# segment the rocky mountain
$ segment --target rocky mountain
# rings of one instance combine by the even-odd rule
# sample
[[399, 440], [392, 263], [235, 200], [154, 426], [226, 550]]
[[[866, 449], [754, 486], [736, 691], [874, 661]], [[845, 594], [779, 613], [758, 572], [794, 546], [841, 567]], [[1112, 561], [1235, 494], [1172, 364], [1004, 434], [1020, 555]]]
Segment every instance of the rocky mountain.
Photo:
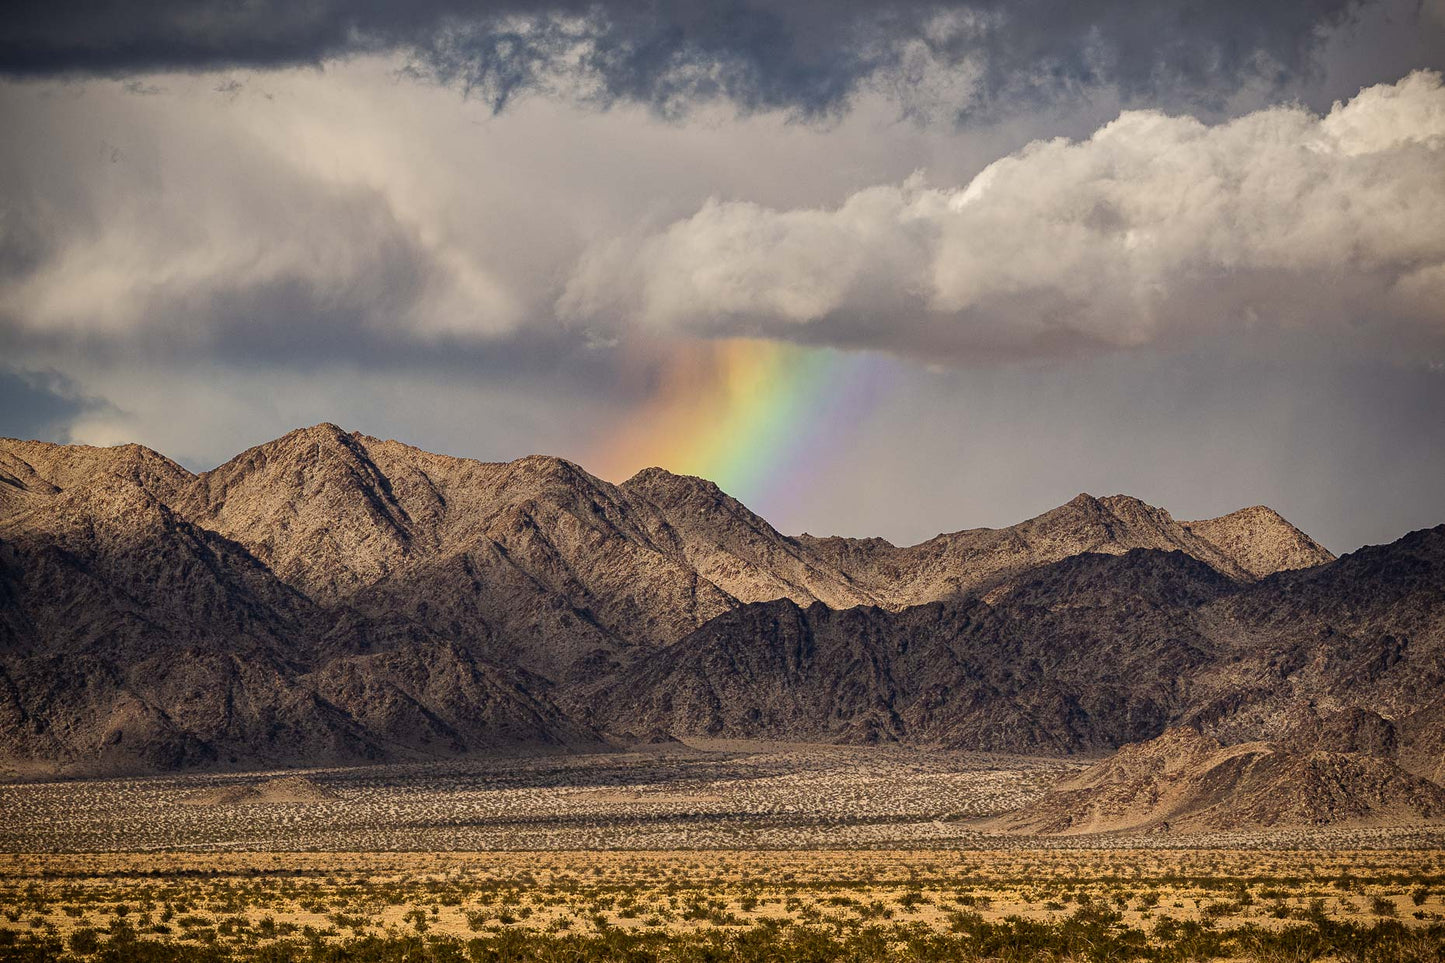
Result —
[[1200, 681], [1210, 695], [1189, 718], [1227, 741], [1279, 737], [1289, 730], [1302, 707], [1315, 706], [1324, 713], [1357, 706], [1401, 722], [1428, 707], [1445, 686], [1445, 525], [1408, 534], [1392, 544], [1362, 548], [1329, 565], [1277, 574], [1197, 610], [1194, 624], [1231, 653], [1230, 662], [1212, 667]]
[[836, 609], [875, 603], [875, 597], [796, 540], [782, 536], [767, 523], [709, 481], [649, 467], [622, 484], [621, 489], [654, 509], [663, 524], [651, 530], [654, 537], [677, 552], [692, 570], [742, 603], [787, 598], [804, 606], [816, 600]]
[[367, 617], [343, 606], [326, 607], [287, 583], [246, 547], [187, 519], [156, 496], [154, 488], [182, 505], [196, 481], [174, 471], [155, 478], [130, 470], [153, 459], [124, 452], [121, 472], [105, 460], [92, 480], [51, 470], [75, 462], [54, 456], [33, 473], [56, 489], [48, 493], [32, 480], [36, 506], [0, 520], [0, 750], [22, 771], [32, 766], [111, 770], [294, 761], [356, 761], [379, 758], [407, 745], [433, 741], [453, 752], [515, 742], [601, 746], [600, 736], [569, 719], [546, 698], [547, 683], [513, 668], [496, 665], [421, 624], [394, 614]]
[[601, 747], [630, 739], [709, 734], [857, 742], [889, 741], [1036, 752], [1108, 752], [1183, 724], [1230, 745], [1273, 739], [1277, 753], [1339, 752], [1347, 743], [1429, 780], [1445, 771], [1441, 729], [1445, 675], [1445, 526], [1336, 559], [1274, 512], [1258, 507], [1189, 523], [1128, 496], [1084, 496], [1011, 528], [963, 530], [904, 548], [879, 539], [786, 537], [712, 483], [651, 468], [615, 486], [563, 460], [537, 455], [502, 464], [447, 457], [324, 424], [290, 433], [197, 476], [139, 445], [105, 449], [0, 440], [0, 754], [11, 771], [111, 771], [428, 757], [466, 752]]
[[[1328, 565], [1242, 584], [1184, 552], [1136, 548], [1122, 555], [1084, 553], [1041, 567], [983, 599], [968, 597], [895, 611], [872, 607], [838, 612], [816, 605], [804, 610], [784, 601], [746, 607], [714, 620], [672, 646], [642, 655], [622, 674], [621, 697], [599, 696], [602, 724], [622, 731], [660, 729], [679, 734], [802, 732], [811, 738], [855, 740], [852, 721], [867, 713], [870, 737], [1012, 751], [1096, 752], [1158, 735], [1172, 724], [1187, 723], [1230, 742], [1283, 738], [1319, 716], [1350, 709], [1385, 714], [1409, 734], [1418, 773], [1432, 775], [1445, 758], [1433, 733], [1445, 667], [1443, 528], [1413, 534], [1390, 546], [1366, 549]], [[855, 704], [840, 710], [834, 703], [842, 691], [856, 694]]]
[[149, 449], [133, 444], [107, 448], [48, 444], [43, 442], [0, 439], [0, 518], [38, 506], [66, 489], [89, 486], [106, 477], [126, 479], [153, 495], [166, 500], [173, 499], [190, 480], [191, 474], [177, 464]]
[[[439, 456], [320, 425], [255, 448], [197, 479], [181, 496], [179, 511], [246, 547], [288, 583], [323, 606], [348, 605], [369, 613], [405, 613], [496, 656], [550, 676], [591, 675], [634, 646], [668, 642], [739, 603], [732, 594], [689, 564], [705, 547], [686, 545], [660, 508], [626, 488], [607, 484], [562, 459], [535, 456], [502, 465]], [[725, 544], [706, 545], [712, 570], [728, 569]], [[730, 584], [744, 588], [749, 567], [737, 561]], [[746, 536], [786, 541], [758, 519], [761, 529]], [[756, 576], [770, 585], [782, 585], [781, 578]]]

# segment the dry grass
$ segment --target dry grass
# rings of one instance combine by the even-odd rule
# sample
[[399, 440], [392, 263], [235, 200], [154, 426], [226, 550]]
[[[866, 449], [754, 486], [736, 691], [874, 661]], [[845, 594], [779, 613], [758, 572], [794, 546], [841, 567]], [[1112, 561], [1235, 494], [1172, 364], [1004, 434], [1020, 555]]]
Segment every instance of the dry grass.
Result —
[[0, 925], [65, 936], [79, 929], [106, 930], [122, 919], [139, 933], [190, 942], [286, 938], [308, 929], [329, 939], [353, 935], [449, 934], [461, 938], [513, 928], [554, 933], [602, 927], [674, 933], [773, 922], [853, 929], [872, 924], [914, 924], [946, 932], [961, 911], [991, 922], [1014, 918], [1043, 922], [1064, 920], [1085, 908], [1107, 909], [1125, 926], [1147, 929], [1167, 921], [1279, 930], [1318, 915], [1367, 925], [1385, 917], [1409, 927], [1426, 927], [1445, 919], [1445, 851], [1285, 852], [1170, 850], [1035, 851], [647, 852], [468, 853], [464, 854], [296, 853], [0, 855]]

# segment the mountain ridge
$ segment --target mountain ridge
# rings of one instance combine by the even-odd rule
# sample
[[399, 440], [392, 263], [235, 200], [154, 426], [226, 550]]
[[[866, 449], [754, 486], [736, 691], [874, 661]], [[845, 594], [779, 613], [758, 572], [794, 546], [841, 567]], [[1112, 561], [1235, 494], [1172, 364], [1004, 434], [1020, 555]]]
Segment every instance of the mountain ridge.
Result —
[[14, 771], [128, 771], [436, 757], [468, 752], [594, 750], [667, 734], [920, 744], [1044, 753], [1106, 753], [1186, 724], [1227, 745], [1297, 739], [1300, 720], [1334, 718], [1343, 710], [1377, 713], [1382, 723], [1320, 724], [1328, 753], [1353, 739], [1424, 780], [1445, 774], [1445, 751], [1430, 722], [1443, 710], [1424, 695], [1445, 684], [1445, 525], [1337, 559], [1271, 509], [1256, 505], [1212, 519], [1184, 521], [1128, 495], [1080, 496], [1012, 527], [954, 531], [905, 548], [882, 540], [783, 534], [710, 481], [650, 467], [615, 485], [551, 455], [494, 463], [447, 456], [323, 424], [290, 432], [197, 475], [141, 445], [99, 449], [0, 439], [0, 759]]

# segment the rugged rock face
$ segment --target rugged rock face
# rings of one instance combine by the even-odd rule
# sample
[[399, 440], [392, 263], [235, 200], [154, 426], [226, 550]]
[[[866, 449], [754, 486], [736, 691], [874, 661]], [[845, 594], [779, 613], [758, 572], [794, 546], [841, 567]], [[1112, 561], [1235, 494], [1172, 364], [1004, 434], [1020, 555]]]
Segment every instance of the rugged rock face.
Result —
[[102, 449], [0, 440], [0, 753], [11, 770], [113, 771], [404, 758], [530, 747], [601, 747], [609, 737], [658, 739], [700, 734], [918, 743], [1045, 752], [1109, 751], [1184, 722], [1229, 743], [1276, 739], [1281, 752], [1343, 754], [1391, 760], [1428, 779], [1445, 771], [1439, 692], [1445, 689], [1445, 526], [1336, 559], [1271, 511], [1257, 507], [1203, 522], [1182, 522], [1133, 498], [1085, 496], [1009, 529], [960, 531], [905, 549], [877, 540], [785, 536], [709, 482], [652, 469], [614, 486], [563, 460], [536, 455], [501, 465], [456, 459], [318, 424], [252, 449], [198, 477], [139, 445]]
[[1398, 721], [1424, 709], [1445, 688], [1445, 526], [1414, 532], [1391, 544], [1364, 548], [1327, 565], [1277, 574], [1194, 611], [1193, 623], [1231, 654], [1229, 662], [1213, 666], [1199, 680], [1210, 696], [1189, 718], [1227, 741], [1281, 737], [1289, 731], [1295, 713], [1314, 704], [1323, 714], [1357, 706]]
[[1287, 748], [1264, 742], [1245, 743], [1227, 747], [1190, 729], [1177, 727], [1146, 743], [1131, 745], [1059, 785], [1037, 803], [993, 822], [993, 827], [1015, 832], [1058, 834], [1133, 831], [1206, 831], [1256, 829], [1285, 825], [1416, 823], [1445, 816], [1445, 789], [1374, 755]]
[[[1154, 736], [1183, 721], [1231, 743], [1270, 739], [1322, 749], [1392, 754], [1398, 744], [1411, 771], [1432, 777], [1445, 760], [1430, 720], [1438, 717], [1445, 653], [1439, 585], [1445, 584], [1445, 529], [1411, 535], [1392, 546], [1368, 549], [1327, 566], [1242, 584], [1184, 552], [1135, 549], [1121, 555], [1083, 554], [1037, 569], [982, 599], [965, 599], [895, 611], [872, 607], [839, 613], [817, 606], [791, 613], [781, 602], [723, 615], [670, 648], [641, 654], [622, 677], [627, 699], [601, 699], [603, 724], [622, 730], [657, 728], [683, 733], [799, 731], [815, 738], [855, 740], [848, 717], [828, 703], [842, 682], [868, 688], [867, 710], [877, 737], [962, 747], [1033, 751], [1101, 751]], [[756, 659], [795, 650], [807, 657], [758, 666]], [[781, 691], [751, 682], [762, 675]], [[779, 691], [786, 692], [788, 711], [779, 710]]]
[[849, 741], [887, 739], [996, 750], [1063, 752], [1102, 750], [1154, 735], [1191, 705], [1191, 676], [1220, 657], [1214, 643], [1188, 624], [1191, 610], [1234, 590], [1236, 585], [1205, 564], [1180, 552], [1138, 549], [1121, 556], [1084, 554], [1042, 569], [992, 603], [966, 598], [891, 611], [876, 606], [836, 611], [817, 603], [804, 610], [787, 600], [747, 606], [714, 620], [671, 647], [640, 656], [612, 691], [599, 695], [599, 720], [613, 729], [707, 735], [797, 733], [808, 738]]
[[1423, 708], [1401, 718], [1395, 728], [1398, 735], [1396, 758], [1405, 769], [1445, 786], [1445, 696], [1441, 696]]
[[182, 497], [180, 511], [243, 545], [287, 582], [321, 605], [347, 604], [369, 613], [405, 612], [528, 669], [566, 678], [580, 664], [607, 663], [631, 645], [667, 642], [737, 604], [732, 596], [689, 566], [677, 539], [658, 509], [560, 459], [534, 455], [508, 464], [489, 464], [434, 455], [321, 425], [252, 449], [195, 481]]
[[766, 522], [707, 480], [673, 474], [653, 467], [624, 482], [620, 489], [653, 507], [664, 523], [650, 532], [658, 542], [675, 550], [697, 574], [743, 603], [787, 598], [803, 606], [817, 600], [835, 609], [876, 603], [876, 599], [845, 575], [817, 557], [800, 541], [782, 536]]

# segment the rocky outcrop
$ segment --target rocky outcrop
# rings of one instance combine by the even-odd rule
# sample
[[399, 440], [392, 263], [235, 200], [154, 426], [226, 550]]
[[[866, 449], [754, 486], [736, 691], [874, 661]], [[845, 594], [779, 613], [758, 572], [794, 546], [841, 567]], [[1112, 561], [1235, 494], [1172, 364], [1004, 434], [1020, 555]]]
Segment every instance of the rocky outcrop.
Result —
[[1445, 789], [1404, 770], [1388, 760], [1369, 754], [1283, 747], [1262, 741], [1226, 746], [1191, 729], [1177, 727], [1146, 743], [1131, 745], [1059, 785], [1027, 808], [989, 822], [989, 828], [1036, 834], [1072, 834], [1110, 832], [1193, 832], [1246, 830], [1288, 826], [1413, 824], [1445, 817]]
[[0, 518], [34, 507], [62, 491], [90, 486], [112, 478], [128, 481], [162, 501], [172, 501], [191, 480], [192, 475], [180, 466], [150, 449], [132, 444], [106, 448], [78, 445], [63, 445], [0, 438]]

